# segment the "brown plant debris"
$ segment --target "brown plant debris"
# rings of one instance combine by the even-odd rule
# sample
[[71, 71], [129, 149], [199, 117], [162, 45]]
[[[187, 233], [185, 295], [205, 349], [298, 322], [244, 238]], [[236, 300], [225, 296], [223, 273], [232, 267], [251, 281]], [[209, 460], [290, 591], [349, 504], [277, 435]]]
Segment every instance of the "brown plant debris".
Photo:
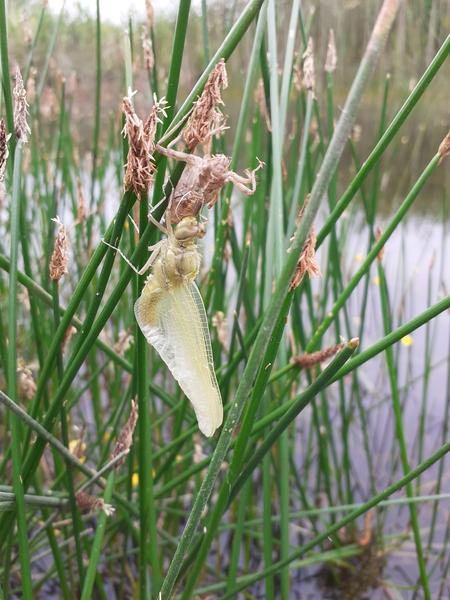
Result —
[[50, 261], [49, 269], [50, 277], [53, 281], [59, 281], [63, 275], [68, 273], [68, 241], [66, 228], [58, 216], [52, 219], [58, 226], [58, 229], [55, 241], [54, 248]]
[[225, 117], [218, 107], [218, 105], [223, 105], [223, 101], [221, 95], [222, 90], [227, 88], [228, 82], [226, 68], [224, 59], [221, 59], [215, 66], [211, 72], [206, 83], [203, 91], [199, 99], [195, 102], [193, 110], [183, 131], [183, 139], [190, 150], [192, 150], [199, 144], [204, 144], [208, 143], [212, 136], [223, 130]]
[[450, 154], [450, 131], [449, 131], [441, 143], [438, 149], [438, 153], [440, 157], [439, 161], [439, 165], [442, 161], [442, 160]]
[[[296, 267], [294, 275], [289, 287], [289, 292], [298, 287], [306, 273], [311, 277], [318, 275], [320, 275], [320, 268], [316, 259], [315, 249], [317, 239], [314, 226], [312, 226], [304, 245]], [[295, 222], [298, 228], [309, 200], [309, 196], [308, 194]]]
[[305, 353], [292, 359], [295, 364], [302, 368], [310, 368], [330, 358], [339, 352], [345, 346], [344, 342], [339, 344], [335, 345], [316, 352], [310, 353]]
[[136, 113], [132, 101], [132, 96], [135, 94], [130, 92], [128, 96], [123, 99], [122, 107], [125, 117], [125, 125], [122, 133], [127, 136], [129, 144], [126, 169], [124, 180], [125, 191], [132, 189], [140, 200], [142, 194], [146, 194], [153, 180], [153, 176], [155, 168], [151, 158], [153, 152], [155, 147], [154, 141], [157, 125], [160, 121], [160, 114], [166, 117], [165, 108], [166, 102], [164, 98], [158, 101], [155, 96], [153, 106], [144, 124]]
[[303, 55], [303, 84], [306, 89], [314, 93], [315, 85], [314, 57], [313, 54], [313, 41], [311, 36], [308, 41], [307, 47]]
[[[125, 452], [128, 453], [131, 447], [133, 439], [133, 434], [137, 423], [138, 415], [138, 406], [136, 401], [132, 398], [130, 414], [128, 419], [120, 433], [112, 453], [111, 456], [111, 460], [113, 460], [120, 454]], [[116, 469], [124, 463], [125, 456], [114, 465]]]
[[331, 73], [336, 70], [337, 62], [337, 55], [335, 41], [334, 30], [330, 29], [329, 33], [327, 51], [325, 63], [324, 68], [325, 71]]
[[158, 152], [168, 157], [188, 163], [182, 175], [170, 198], [168, 210], [169, 219], [172, 224], [176, 224], [183, 218], [187, 216], [196, 216], [204, 204], [210, 208], [214, 205], [220, 191], [226, 183], [231, 182], [246, 195], [251, 195], [255, 192], [256, 186], [255, 174], [265, 164], [258, 160], [258, 166], [252, 170], [244, 170], [246, 175], [242, 176], [229, 169], [231, 159], [223, 154], [199, 156], [178, 151], [163, 147], [157, 144], [156, 148]]
[[27, 121], [28, 111], [28, 104], [26, 98], [26, 93], [21, 73], [19, 67], [16, 67], [15, 86], [13, 91], [14, 99], [14, 125], [16, 136], [22, 143], [26, 143], [31, 132]]
[[111, 505], [104, 502], [103, 498], [93, 496], [84, 491], [80, 490], [75, 495], [77, 506], [82, 510], [90, 512], [94, 512], [99, 510], [103, 510], [107, 516], [111, 516], [115, 512], [115, 508]]

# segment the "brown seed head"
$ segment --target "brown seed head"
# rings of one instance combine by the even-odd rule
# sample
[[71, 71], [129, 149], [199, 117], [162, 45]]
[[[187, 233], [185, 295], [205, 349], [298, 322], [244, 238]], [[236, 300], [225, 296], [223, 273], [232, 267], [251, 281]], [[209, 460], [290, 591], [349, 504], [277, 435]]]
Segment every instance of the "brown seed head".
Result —
[[143, 25], [141, 38], [144, 57], [145, 66], [147, 70], [152, 70], [154, 66], [154, 55], [152, 43], [151, 39], [149, 35], [147, 26]]
[[307, 47], [303, 55], [303, 84], [307, 90], [314, 93], [315, 85], [314, 57], [313, 54], [313, 41], [311, 36], [308, 41]]
[[104, 502], [103, 498], [93, 496], [82, 490], [79, 490], [75, 495], [77, 506], [82, 510], [90, 512], [94, 512], [98, 510], [103, 510], [107, 516], [111, 516], [114, 513], [115, 509], [113, 506]]
[[83, 191], [81, 180], [78, 176], [76, 180], [77, 196], [77, 214], [76, 223], [79, 224], [83, 223], [86, 219], [87, 213], [86, 203]]
[[153, 25], [154, 14], [152, 2], [151, 0], [145, 0], [146, 13], [146, 17], [147, 25], [148, 29], [151, 29]]
[[204, 144], [210, 141], [213, 135], [218, 133], [224, 129], [224, 116], [217, 106], [224, 104], [221, 95], [221, 91], [227, 88], [228, 84], [227, 74], [224, 59], [221, 59], [216, 65], [210, 74], [200, 97], [195, 103], [192, 113], [183, 131], [183, 139], [190, 150], [196, 147], [198, 143]]
[[66, 228], [58, 216], [52, 220], [58, 225], [58, 229], [55, 241], [54, 248], [50, 261], [49, 270], [51, 279], [54, 281], [59, 281], [63, 275], [68, 273], [68, 240]]
[[[131, 447], [133, 439], [133, 434], [137, 423], [138, 415], [138, 407], [137, 402], [133, 399], [131, 402], [131, 408], [129, 417], [122, 430], [119, 435], [111, 456], [111, 460], [115, 459], [120, 454], [124, 452], [128, 453]], [[116, 463], [115, 468], [117, 468], [123, 464], [125, 458], [122, 458]]]
[[4, 119], [0, 119], [0, 182], [4, 182], [5, 176], [5, 172], [7, 159], [9, 155], [8, 142], [10, 135], [6, 135], [6, 127]]
[[301, 368], [310, 368], [324, 361], [333, 356], [346, 345], [342, 343], [324, 349], [313, 353], [306, 353], [302, 355], [292, 358], [293, 362]]
[[151, 159], [151, 155], [154, 150], [154, 141], [157, 123], [161, 122], [158, 114], [166, 115], [164, 107], [166, 103], [163, 98], [158, 102], [155, 97], [154, 104], [145, 123], [136, 114], [132, 101], [132, 92], [129, 96], [124, 98], [122, 106], [125, 117], [125, 125], [122, 133], [128, 137], [129, 147], [126, 169], [124, 180], [124, 185], [126, 190], [132, 189], [138, 198], [143, 194], [147, 192], [153, 180], [154, 169], [154, 165]]
[[20, 395], [27, 400], [31, 400], [35, 395], [37, 387], [31, 370], [25, 363], [24, 359], [19, 359], [18, 364], [19, 381], [18, 382]]
[[26, 93], [23, 81], [19, 67], [17, 65], [16, 70], [16, 80], [13, 93], [14, 97], [14, 124], [16, 136], [22, 143], [26, 143], [28, 140], [28, 136], [31, 132], [27, 121], [28, 111], [28, 104], [26, 98]]
[[450, 154], [450, 131], [449, 131], [441, 143], [438, 149], [438, 153], [440, 157], [439, 164], [443, 161], [442, 160]]
[[337, 55], [336, 51], [335, 38], [333, 29], [330, 29], [329, 34], [327, 51], [325, 64], [324, 67], [324, 71], [331, 73], [336, 70], [337, 60]]
[[[301, 254], [299, 258], [294, 276], [290, 284], [289, 291], [295, 289], [301, 282], [306, 273], [311, 277], [316, 275], [320, 275], [320, 268], [317, 262], [315, 252], [316, 241], [317, 239], [314, 226], [312, 226], [304, 245]], [[298, 215], [296, 221], [297, 228], [298, 227], [302, 219], [304, 212], [309, 201], [310, 195], [308, 194]]]

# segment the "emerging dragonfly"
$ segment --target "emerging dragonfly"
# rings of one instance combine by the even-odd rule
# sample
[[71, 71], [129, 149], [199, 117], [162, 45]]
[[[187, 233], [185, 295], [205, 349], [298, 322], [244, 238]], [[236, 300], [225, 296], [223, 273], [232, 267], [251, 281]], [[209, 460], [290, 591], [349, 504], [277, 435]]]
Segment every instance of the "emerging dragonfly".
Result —
[[209, 438], [223, 422], [222, 400], [214, 369], [210, 337], [205, 309], [200, 293], [195, 283], [195, 279], [199, 271], [201, 258], [197, 248], [197, 239], [205, 236], [205, 226], [192, 216], [185, 216], [173, 229], [168, 218], [167, 237], [154, 246], [152, 254], [146, 264], [138, 271], [119, 250], [121, 255], [133, 269], [141, 275], [151, 268], [151, 272], [140, 295], [135, 304], [134, 310], [139, 327], [149, 343], [155, 348], [168, 367], [193, 406], [201, 432]]

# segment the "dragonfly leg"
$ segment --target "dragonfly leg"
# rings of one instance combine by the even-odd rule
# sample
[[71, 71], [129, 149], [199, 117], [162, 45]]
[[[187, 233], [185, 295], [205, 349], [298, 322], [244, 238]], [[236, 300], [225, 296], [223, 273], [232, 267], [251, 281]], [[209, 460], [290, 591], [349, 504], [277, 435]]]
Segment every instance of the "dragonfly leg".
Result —
[[120, 248], [114, 246], [102, 239], [101, 241], [106, 245], [111, 248], [115, 251], [119, 253], [119, 254], [122, 258], [132, 269], [137, 275], [142, 275], [148, 270], [149, 266], [147, 266], [147, 265], [152, 257], [152, 255], [149, 259], [141, 269], [137, 269], [133, 264], [125, 255], [120, 249]]

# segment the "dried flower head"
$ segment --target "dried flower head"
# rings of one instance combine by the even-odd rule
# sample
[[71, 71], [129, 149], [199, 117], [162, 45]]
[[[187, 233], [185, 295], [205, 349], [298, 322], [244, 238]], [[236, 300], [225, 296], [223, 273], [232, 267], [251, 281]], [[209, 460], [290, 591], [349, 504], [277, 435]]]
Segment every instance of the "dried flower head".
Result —
[[144, 57], [145, 66], [147, 70], [152, 70], [154, 66], [154, 56], [153, 47], [151, 39], [149, 35], [147, 26], [143, 25], [142, 30], [141, 38]]
[[132, 96], [135, 94], [130, 92], [128, 97], [123, 98], [122, 108], [125, 115], [125, 125], [122, 133], [128, 137], [129, 147], [124, 184], [126, 190], [132, 189], [138, 198], [147, 192], [153, 180], [154, 169], [154, 165], [151, 159], [151, 155], [154, 150], [154, 141], [157, 123], [160, 122], [159, 114], [166, 116], [165, 109], [166, 102], [163, 97], [158, 103], [155, 96], [153, 106], [145, 123], [136, 114], [132, 101]]
[[327, 51], [325, 63], [324, 68], [325, 71], [331, 73], [336, 70], [337, 60], [337, 55], [336, 51], [335, 38], [333, 29], [330, 29], [329, 34]]
[[[311, 277], [316, 275], [320, 275], [320, 268], [317, 262], [315, 252], [316, 241], [317, 239], [314, 226], [312, 226], [306, 240], [299, 258], [294, 276], [290, 284], [289, 291], [295, 289], [301, 282], [306, 273]], [[296, 223], [298, 228], [309, 200], [309, 195], [308, 195], [297, 217]]]
[[224, 130], [224, 116], [217, 106], [223, 104], [221, 93], [222, 90], [227, 88], [228, 82], [226, 68], [224, 59], [221, 59], [211, 72], [206, 83], [203, 91], [199, 99], [195, 102], [193, 110], [183, 131], [183, 139], [190, 150], [194, 149], [198, 143], [207, 144], [214, 134]]
[[314, 92], [315, 86], [314, 56], [313, 55], [313, 41], [311, 36], [308, 41], [307, 47], [303, 55], [303, 84], [305, 88], [309, 91]]
[[8, 143], [10, 136], [6, 134], [6, 128], [4, 119], [0, 119], [0, 201], [4, 199], [5, 193], [5, 177], [6, 165], [9, 154]]
[[[137, 423], [138, 415], [138, 407], [137, 402], [133, 399], [131, 402], [131, 408], [129, 417], [122, 430], [119, 435], [111, 456], [111, 460], [115, 459], [120, 454], [125, 452], [128, 453], [131, 447], [133, 439], [133, 434]], [[124, 457], [116, 463], [116, 469], [124, 463]]]
[[35, 395], [37, 387], [30, 367], [26, 365], [25, 361], [19, 358], [17, 371], [19, 375], [18, 383], [20, 396], [30, 401]]
[[22, 143], [26, 143], [28, 140], [28, 136], [31, 132], [27, 121], [28, 111], [28, 104], [26, 98], [26, 93], [23, 81], [19, 67], [16, 67], [15, 85], [13, 93], [14, 97], [14, 124], [16, 136]]
[[258, 160], [258, 166], [252, 170], [246, 170], [242, 176], [229, 169], [230, 163], [230, 158], [221, 154], [201, 157], [163, 147], [157, 144], [156, 148], [158, 152], [170, 158], [188, 163], [179, 181], [170, 198], [168, 212], [171, 224], [176, 224], [183, 218], [187, 216], [196, 216], [202, 207], [206, 204], [210, 209], [214, 204], [220, 191], [226, 183], [231, 182], [246, 195], [252, 195], [256, 188], [256, 181], [255, 174], [264, 164]]
[[54, 281], [59, 281], [63, 275], [68, 273], [68, 241], [66, 228], [58, 216], [52, 219], [58, 226], [58, 229], [55, 241], [54, 248], [50, 261], [49, 270], [51, 279]]
[[292, 358], [293, 362], [301, 368], [310, 368], [324, 361], [333, 356], [346, 345], [342, 343], [324, 349], [313, 353], [306, 353], [299, 356]]
[[104, 502], [103, 498], [96, 497], [91, 495], [81, 490], [75, 494], [76, 502], [79, 508], [86, 511], [93, 512], [98, 510], [102, 510], [108, 517], [114, 514], [115, 510], [114, 506], [111, 505]]
[[450, 154], [450, 131], [449, 131], [441, 143], [438, 149], [438, 153], [440, 157], [439, 164], [443, 161], [442, 160]]

